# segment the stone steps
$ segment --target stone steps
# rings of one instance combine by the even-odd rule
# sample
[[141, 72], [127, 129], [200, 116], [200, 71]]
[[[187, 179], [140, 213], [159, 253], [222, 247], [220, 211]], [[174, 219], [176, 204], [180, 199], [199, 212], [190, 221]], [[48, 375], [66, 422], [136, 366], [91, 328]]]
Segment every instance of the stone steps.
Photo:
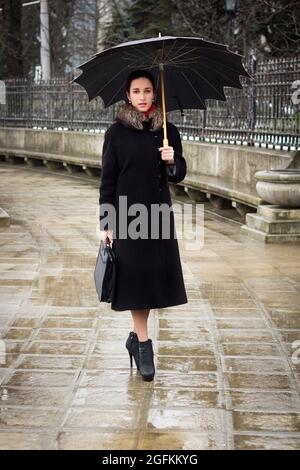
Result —
[[287, 209], [274, 205], [260, 205], [256, 214], [248, 213], [246, 216], [246, 225], [242, 225], [242, 232], [266, 243], [300, 242], [300, 209]]

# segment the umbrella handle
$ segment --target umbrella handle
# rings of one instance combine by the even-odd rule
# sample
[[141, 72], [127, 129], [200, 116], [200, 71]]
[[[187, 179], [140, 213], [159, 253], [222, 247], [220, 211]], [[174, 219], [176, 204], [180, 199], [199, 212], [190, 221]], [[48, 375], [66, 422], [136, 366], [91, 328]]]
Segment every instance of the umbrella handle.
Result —
[[164, 48], [160, 49], [160, 61], [159, 66], [161, 81], [162, 102], [163, 120], [164, 137], [163, 142], [163, 147], [167, 147], [168, 145], [167, 131], [166, 118], [165, 96], [164, 79], [164, 74], [163, 53], [163, 49]]
[[162, 65], [162, 67], [160, 68], [161, 78], [161, 83], [162, 97], [162, 101], [163, 121], [163, 128], [164, 132], [163, 147], [167, 147], [168, 145], [167, 131], [166, 118], [165, 99], [165, 94], [164, 83], [163, 64], [159, 64]]

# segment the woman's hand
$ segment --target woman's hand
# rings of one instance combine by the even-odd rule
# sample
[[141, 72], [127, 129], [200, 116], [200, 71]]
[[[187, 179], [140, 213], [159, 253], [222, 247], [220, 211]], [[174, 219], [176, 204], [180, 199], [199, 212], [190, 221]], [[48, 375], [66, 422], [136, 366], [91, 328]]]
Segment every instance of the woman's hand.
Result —
[[104, 244], [111, 244], [112, 241], [113, 243], [113, 230], [103, 230], [105, 231], [100, 231], [101, 240], [102, 240]]
[[174, 164], [174, 150], [172, 146], [168, 146], [164, 147], [160, 147], [159, 150], [161, 153], [162, 160], [166, 161], [167, 164]]

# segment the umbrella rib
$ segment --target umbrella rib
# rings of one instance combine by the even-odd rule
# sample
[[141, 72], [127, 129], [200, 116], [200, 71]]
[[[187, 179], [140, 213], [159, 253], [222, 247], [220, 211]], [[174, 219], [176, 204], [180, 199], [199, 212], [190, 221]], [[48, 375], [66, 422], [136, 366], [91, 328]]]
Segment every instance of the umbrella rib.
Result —
[[[179, 66], [192, 64], [196, 64], [198, 59], [198, 57], [197, 56], [180, 59], [178, 61], [178, 55], [177, 58], [173, 59], [168, 59], [164, 58], [163, 63], [166, 66]], [[144, 64], [140, 64], [140, 67], [146, 67], [151, 68], [155, 65], [157, 66], [159, 63], [159, 59], [156, 55], [153, 59], [152, 63], [148, 62]], [[181, 56], [185, 55], [186, 54], [181, 54]]]
[[[174, 53], [176, 54], [180, 53], [187, 45], [187, 43], [186, 43], [182, 45], [177, 49], [178, 50]], [[176, 57], [181, 57], [179, 56], [183, 54], [181, 54], [176, 56], [175, 54], [171, 59], [169, 59], [170, 54], [169, 53], [166, 57], [168, 60], [172, 60], [178, 58]], [[191, 50], [185, 51], [183, 55], [197, 49], [197, 48], [192, 47], [194, 48], [189, 49]]]
[[171, 46], [167, 52], [167, 53], [165, 57], [166, 60], [168, 60], [170, 55], [173, 50], [178, 39], [179, 38], [176, 38]]
[[[224, 77], [226, 78], [232, 81], [234, 81], [233, 80], [222, 72], [217, 70], [207, 64], [208, 63], [203, 64], [203, 65], [214, 73], [218, 73], [223, 79]], [[232, 68], [227, 66], [227, 65], [222, 64], [223, 67], [229, 69], [229, 70], [238, 74], [238, 71]], [[242, 75], [241, 73], [240, 75]]]
[[[136, 47], [132, 46], [132, 49], [136, 49], [137, 53], [138, 54], [131, 54], [130, 51], [124, 51], [126, 52], [122, 55], [122, 59], [127, 59], [129, 60], [136, 59], [137, 55], [142, 56], [142, 58], [144, 58], [148, 59], [149, 55], [149, 54], [144, 53], [137, 49]], [[114, 55], [108, 55], [104, 57], [106, 58], [101, 58], [108, 61], [108, 64], [110, 61], [114, 61], [115, 59]], [[104, 51], [102, 51], [96, 55], [96, 57], [93, 57], [93, 61], [96, 58], [98, 58]], [[97, 67], [98, 66], [97, 62], [95, 62], [95, 66]], [[91, 61], [88, 61], [87, 64]]]
[[[202, 50], [207, 50], [212, 51], [212, 49], [210, 48], [205, 48], [201, 47], [200, 50], [196, 46], [196, 48], [191, 49], [182, 54], [175, 56], [169, 61], [173, 61], [184, 55], [193, 51], [194, 50], [199, 50], [199, 55], [201, 54]], [[230, 51], [226, 50], [227, 51], [222, 51], [222, 54], [224, 54], [228, 55], [232, 57], [234, 56], [234, 57], [238, 54], [235, 54]], [[224, 68], [225, 67], [230, 70], [236, 72], [236, 68], [230, 67], [228, 64], [224, 64]], [[215, 62], [216, 61], [214, 58], [210, 58], [208, 59]], [[243, 64], [241, 63], [237, 65], [241, 65], [243, 68]], [[199, 56], [197, 56], [197, 59], [199, 59]], [[185, 47], [185, 46], [186, 45], [182, 46]]]
[[[136, 55], [129, 53], [131, 52], [126, 52], [126, 56], [123, 56], [123, 59], [126, 59], [131, 60], [132, 58], [136, 58]], [[188, 51], [187, 51], [183, 54], [175, 56], [171, 59], [169, 60], [172, 60], [176, 59], [182, 55], [184, 55], [187, 53], [191, 52], [192, 50], [196, 50], [196, 48], [194, 48]], [[172, 46], [165, 57], [166, 61], [168, 60], [173, 46]], [[186, 46], [186, 44], [184, 44], [178, 49], [177, 54], [183, 50]], [[147, 53], [142, 53], [143, 57], [148, 59], [151, 54]], [[135, 51], [140, 55], [141, 55], [141, 51], [137, 48], [135, 47], [131, 47], [137, 50]], [[154, 57], [154, 60], [153, 63], [158, 57], [157, 51], [156, 54], [152, 57]], [[175, 41], [174, 44], [175, 46]]]
[[[144, 68], [151, 68], [149, 69], [153, 68], [153, 67], [157, 62], [157, 64], [159, 63], [158, 54], [156, 53], [153, 57], [152, 55], [153, 60], [152, 63], [148, 62], [148, 64], [144, 65], [140, 65], [140, 69], [141, 67]], [[151, 59], [151, 54], [150, 57]]]
[[[164, 59], [163, 63], [166, 65], [169, 61], [170, 62], [175, 65], [176, 65], [176, 60], [181, 57], [192, 52], [197, 50], [197, 48], [193, 48], [181, 53], [181, 52], [187, 45], [186, 43], [179, 48], [176, 52], [177, 55], [171, 58], [170, 57], [171, 52], [175, 45], [175, 39], [174, 43], [163, 59]], [[152, 63], [147, 63], [147, 60], [145, 65], [142, 66], [151, 68], [154, 64], [158, 64], [159, 62], [159, 58], [157, 52], [154, 55], [142, 53], [143, 58], [149, 59], [149, 57], [153, 59]], [[136, 59], [136, 55], [129, 53], [131, 52], [125, 52], [127, 53], [123, 57], [124, 60], [132, 60], [132, 57]], [[141, 51], [137, 48], [134, 47], [139, 55], [141, 55]], [[192, 58], [187, 58], [185, 63], [189, 63]], [[177, 63], [180, 65], [185, 62], [181, 61]], [[195, 60], [199, 59], [197, 58], [199, 57], [195, 56]]]
[[172, 59], [169, 60], [169, 64], [176, 66], [186, 65], [193, 64], [197, 64], [199, 57], [195, 56], [196, 57], [192, 57], [175, 61]]
[[[218, 65], [222, 65], [222, 67], [227, 69], [233, 72], [238, 73], [238, 72], [237, 68], [231, 67], [230, 65], [226, 64], [221, 64], [213, 58], [209, 57], [211, 58], [207, 58], [207, 60], [218, 63]], [[207, 66], [207, 62], [205, 62], [205, 66], [209, 68], [211, 69], [209, 70], [215, 71], [215, 69], [214, 69], [208, 65]], [[241, 61], [238, 65], [241, 66], [245, 70], [243, 65]], [[243, 75], [242, 71], [241, 73], [240, 71], [239, 75]], [[227, 52], [226, 50], [225, 52]]]
[[[156, 57], [155, 57], [152, 62], [153, 63], [147, 62], [144, 63], [144, 64], [140, 62], [138, 62], [138, 66], [141, 70], [142, 67], [143, 69], [146, 68], [153, 68], [154, 65], [156, 65]], [[136, 62], [131, 62], [133, 63], [129, 63], [128, 67], [132, 68], [133, 64], [134, 66]]]
[[205, 107], [205, 102], [194, 87], [192, 83], [190, 81], [186, 75], [183, 71], [179, 72], [182, 74], [193, 90], [199, 99], [199, 101], [200, 101], [202, 105], [203, 103]]
[[[179, 58], [196, 50], [198, 49], [194, 48], [192, 49], [191, 49], [188, 51], [186, 51], [183, 53], [173, 57], [174, 58], [169, 59], [170, 63], [171, 62], [178, 60], [178, 58]], [[183, 60], [189, 60], [189, 58], [185, 59]], [[198, 58], [197, 55], [196, 57]]]
[[[130, 60], [136, 59], [136, 55], [132, 54], [128, 54], [127, 52], [127, 55], [123, 55], [122, 59], [125, 60], [132, 61]], [[139, 59], [147, 59], [149, 58], [149, 54], [139, 54]]]
[[221, 93], [220, 92], [213, 84], [204, 77], [203, 76], [200, 72], [192, 67], [191, 66], [191, 70], [199, 76], [200, 76], [202, 80], [203, 80], [211, 87], [215, 90], [217, 94], [223, 98], [224, 98], [224, 92], [223, 94]]
[[184, 52], [184, 53], [177, 55], [179, 54], [177, 53], [181, 53], [182, 50], [186, 47], [186, 43], [184, 44], [178, 48], [178, 50], [174, 53], [177, 54], [176, 56], [175, 54], [172, 58], [168, 58], [170, 57], [170, 55], [169, 53], [166, 57], [167, 60], [172, 60], [176, 59], [182, 55], [184, 55], [196, 49], [197, 48], [193, 48], [189, 50]]
[[149, 68], [152, 68], [156, 62], [157, 60], [158, 62], [158, 54], [157, 51], [152, 62]]
[[101, 89], [97, 90], [96, 94], [94, 95], [96, 96], [104, 90], [107, 86], [108, 85], [119, 75], [129, 66], [127, 65], [123, 68], [117, 73], [108, 81], [105, 84]]
[[[135, 49], [136, 49], [137, 54], [140, 56], [142, 55], [142, 58], [148, 59], [150, 54], [150, 58], [152, 54], [146, 53], [141, 52], [138, 48], [132, 47]], [[129, 53], [131, 52], [126, 52], [126, 55], [123, 56], [123, 59], [128, 60], [132, 60], [132, 58], [136, 59], [136, 55]], [[153, 56], [155, 61], [157, 54]]]
[[113, 104], [112, 100], [113, 100], [115, 96], [119, 93], [120, 90], [123, 86], [125, 89], [125, 80], [118, 89], [116, 93], [113, 95], [109, 101], [106, 106], [109, 106], [111, 102]]

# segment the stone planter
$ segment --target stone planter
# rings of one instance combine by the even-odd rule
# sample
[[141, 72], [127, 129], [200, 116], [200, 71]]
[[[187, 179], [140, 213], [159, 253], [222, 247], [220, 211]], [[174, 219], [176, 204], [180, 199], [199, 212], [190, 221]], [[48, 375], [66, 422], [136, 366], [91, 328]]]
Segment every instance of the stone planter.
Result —
[[300, 169], [279, 169], [277, 170], [259, 171], [255, 173], [255, 178], [257, 179], [256, 188], [258, 195], [265, 201], [271, 204], [286, 208], [300, 208]]
[[255, 176], [257, 180], [256, 187], [257, 194], [268, 204], [259, 205], [256, 214], [247, 213], [246, 217], [246, 224], [242, 226], [242, 231], [253, 238], [264, 241], [266, 243], [291, 243], [300, 242], [300, 169], [294, 168], [262, 171], [255, 172]]

